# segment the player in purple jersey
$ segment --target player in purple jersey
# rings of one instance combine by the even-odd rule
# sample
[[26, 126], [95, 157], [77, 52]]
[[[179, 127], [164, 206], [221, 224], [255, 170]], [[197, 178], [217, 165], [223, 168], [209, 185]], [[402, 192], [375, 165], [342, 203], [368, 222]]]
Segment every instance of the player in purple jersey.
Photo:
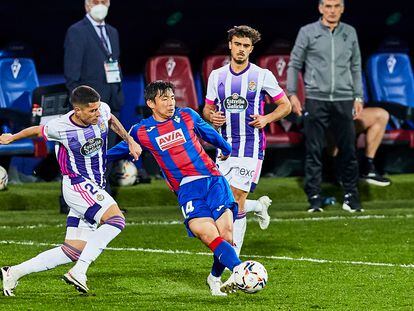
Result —
[[[144, 148], [150, 151], [158, 163], [169, 186], [177, 195], [189, 236], [199, 238], [214, 254], [213, 266], [207, 282], [213, 295], [224, 295], [235, 290], [234, 274], [225, 282], [221, 283], [221, 275], [226, 267], [233, 271], [241, 262], [232, 246], [234, 217], [237, 213], [237, 206], [227, 181], [220, 173], [215, 164], [206, 153], [199, 142], [198, 137], [221, 149], [220, 157], [223, 161], [230, 155], [231, 147], [224, 139], [193, 110], [189, 108], [175, 108], [174, 87], [170, 82], [158, 81], [149, 84], [145, 90], [145, 97], [147, 105], [152, 109], [152, 116], [133, 126], [130, 131], [130, 135]], [[108, 151], [108, 160], [113, 160], [128, 156], [128, 147], [122, 142]]]
[[[228, 38], [231, 57], [230, 64], [212, 71], [208, 80], [206, 102], [203, 112], [204, 118], [216, 127], [224, 138], [231, 144], [232, 148], [231, 156], [223, 162], [220, 158], [216, 160], [221, 173], [225, 176], [229, 183], [239, 207], [239, 213], [234, 225], [234, 240], [236, 252], [240, 253], [246, 229], [246, 212], [254, 212], [258, 216], [260, 228], [266, 229], [271, 221], [267, 210], [271, 203], [269, 196], [264, 196], [256, 200], [247, 200], [248, 193], [253, 191], [259, 180], [266, 143], [265, 142], [264, 128], [267, 124], [279, 120], [289, 114], [291, 110], [291, 104], [272, 73], [249, 62], [249, 56], [253, 50], [254, 45], [259, 41], [261, 36], [258, 31], [248, 26], [234, 26], [228, 33]], [[264, 115], [264, 98], [266, 94], [270, 96], [277, 107], [269, 114]]]
[[56, 154], [63, 176], [62, 184], [64, 198], [70, 207], [70, 211], [67, 219], [67, 230], [64, 244], [41, 253], [35, 257], [18, 265], [2, 267], [1, 272], [4, 296], [14, 296], [14, 290], [20, 278], [28, 274], [48, 270], [60, 265], [72, 262], [77, 262], [62, 278], [69, 284], [74, 285], [77, 290], [84, 293], [88, 292], [86, 272], [89, 266], [115, 237], [125, 228], [125, 219], [116, 202], [103, 188], [105, 184], [104, 177], [106, 161], [106, 141], [109, 128], [119, 135], [127, 144], [129, 151], [135, 160], [141, 155], [141, 148], [130, 136], [119, 121], [111, 113], [108, 105], [100, 101], [100, 96], [95, 90], [87, 86], [78, 86], [71, 94], [71, 102], [73, 106], [73, 110], [67, 114], [50, 121], [44, 126], [33, 126], [14, 134], [4, 134], [0, 136], [0, 144], [8, 144], [20, 139], [30, 137], [41, 137], [56, 142]]

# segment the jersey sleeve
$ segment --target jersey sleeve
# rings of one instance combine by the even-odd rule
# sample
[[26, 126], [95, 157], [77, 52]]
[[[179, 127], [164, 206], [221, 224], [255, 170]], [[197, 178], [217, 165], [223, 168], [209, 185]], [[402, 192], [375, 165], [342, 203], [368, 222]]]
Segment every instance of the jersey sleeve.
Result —
[[276, 78], [270, 70], [266, 69], [265, 72], [263, 87], [263, 90], [267, 92], [268, 95], [272, 97], [273, 101], [274, 102], [278, 100], [284, 96], [285, 94], [283, 90], [279, 85]]
[[100, 111], [102, 118], [103, 118], [108, 121], [109, 120], [111, 119], [111, 110], [109, 106], [109, 105], [104, 102], [101, 102]]
[[217, 97], [217, 92], [215, 86], [215, 73], [213, 70], [209, 76], [207, 85], [207, 89], [205, 101], [206, 104], [211, 104], [211, 105], [215, 104], [215, 101], [218, 96]]
[[231, 147], [229, 143], [210, 125], [202, 119], [198, 113], [193, 110], [189, 109], [193, 118], [194, 122], [196, 135], [201, 138], [205, 141], [222, 150], [223, 155], [226, 156], [231, 153]]
[[47, 141], [55, 141], [59, 142], [62, 138], [60, 132], [60, 118], [56, 118], [56, 119], [51, 120], [44, 125], [41, 130], [42, 130], [42, 134], [43, 138]]
[[[133, 158], [130, 154], [129, 148], [128, 144], [124, 141], [122, 141], [107, 151], [107, 162], [111, 162], [122, 159], [127, 159], [132, 160]], [[135, 124], [137, 125], [132, 126], [129, 132], [129, 133], [134, 140], [138, 143], [139, 143], [138, 136], [137, 138], [137, 133], [139, 126], [139, 124]]]

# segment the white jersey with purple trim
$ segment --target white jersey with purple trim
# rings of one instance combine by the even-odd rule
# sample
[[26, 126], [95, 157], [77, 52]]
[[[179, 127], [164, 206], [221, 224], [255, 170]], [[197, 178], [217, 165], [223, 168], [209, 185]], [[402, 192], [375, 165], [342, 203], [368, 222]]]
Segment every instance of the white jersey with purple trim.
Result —
[[48, 122], [43, 128], [43, 137], [47, 140], [56, 142], [55, 149], [56, 156], [63, 176], [70, 179], [72, 184], [77, 184], [86, 180], [90, 180], [103, 189], [106, 182], [104, 174], [106, 165], [107, 139], [108, 133], [108, 122], [111, 117], [110, 107], [105, 103], [101, 102], [100, 109], [100, 116], [96, 125], [91, 125], [84, 127], [74, 124], [71, 118], [74, 112], [72, 111]]
[[222, 111], [226, 117], [226, 122], [219, 130], [222, 135], [232, 146], [232, 152], [231, 156], [238, 157], [247, 157], [263, 159], [266, 145], [265, 137], [263, 129], [258, 129], [251, 126], [248, 123], [254, 120], [249, 116], [255, 114], [264, 115], [264, 97], [267, 93], [275, 101], [284, 96], [284, 92], [280, 87], [274, 75], [268, 69], [264, 69], [254, 64], [249, 63], [246, 69], [239, 73], [234, 73], [229, 64], [212, 71], [208, 80], [206, 99], [206, 104], [215, 104], [218, 111]]

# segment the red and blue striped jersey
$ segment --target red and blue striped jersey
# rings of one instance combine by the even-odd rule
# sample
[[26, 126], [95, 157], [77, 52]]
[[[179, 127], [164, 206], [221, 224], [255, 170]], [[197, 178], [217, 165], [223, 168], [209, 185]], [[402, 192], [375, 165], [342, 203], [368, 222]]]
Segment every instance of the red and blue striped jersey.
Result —
[[[168, 184], [172, 190], [178, 191], [182, 178], [190, 176], [217, 176], [221, 175], [215, 163], [203, 149], [198, 138], [200, 138], [218, 148], [222, 151], [223, 155], [229, 155], [231, 152], [231, 146], [215, 129], [208, 124], [193, 110], [189, 108], [176, 108], [173, 116], [167, 120], [162, 122], [156, 121], [152, 116], [133, 126], [130, 131], [130, 134], [141, 147], [150, 151], [159, 165]], [[129, 155], [129, 149], [127, 143], [121, 142], [109, 150], [107, 154], [109, 162]]]

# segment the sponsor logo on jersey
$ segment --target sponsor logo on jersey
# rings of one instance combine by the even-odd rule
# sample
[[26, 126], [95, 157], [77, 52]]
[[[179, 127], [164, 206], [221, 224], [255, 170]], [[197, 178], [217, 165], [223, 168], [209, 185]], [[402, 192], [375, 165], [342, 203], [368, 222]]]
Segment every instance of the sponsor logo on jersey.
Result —
[[248, 84], [248, 90], [251, 92], [255, 92], [257, 89], [257, 85], [255, 81], [250, 81]]
[[87, 140], [87, 141], [80, 149], [81, 154], [87, 157], [91, 157], [97, 154], [102, 147], [104, 143], [103, 139], [101, 138], [94, 138]]
[[96, 197], [98, 201], [103, 201], [104, 199], [104, 195], [100, 194], [99, 193]]
[[146, 130], [147, 132], [151, 132], [154, 128], [155, 130], [155, 126], [152, 126], [147, 129]]
[[168, 133], [161, 136], [156, 137], [156, 141], [160, 149], [163, 151], [170, 149], [170, 148], [184, 144], [186, 141], [185, 137], [181, 128], [176, 130]]
[[247, 100], [236, 93], [235, 93], [225, 99], [223, 103], [226, 110], [230, 112], [231, 113], [238, 113], [242, 112], [246, 110], [248, 106], [248, 104]]
[[180, 117], [179, 116], [175, 116], [173, 120], [177, 123], [180, 123]]

